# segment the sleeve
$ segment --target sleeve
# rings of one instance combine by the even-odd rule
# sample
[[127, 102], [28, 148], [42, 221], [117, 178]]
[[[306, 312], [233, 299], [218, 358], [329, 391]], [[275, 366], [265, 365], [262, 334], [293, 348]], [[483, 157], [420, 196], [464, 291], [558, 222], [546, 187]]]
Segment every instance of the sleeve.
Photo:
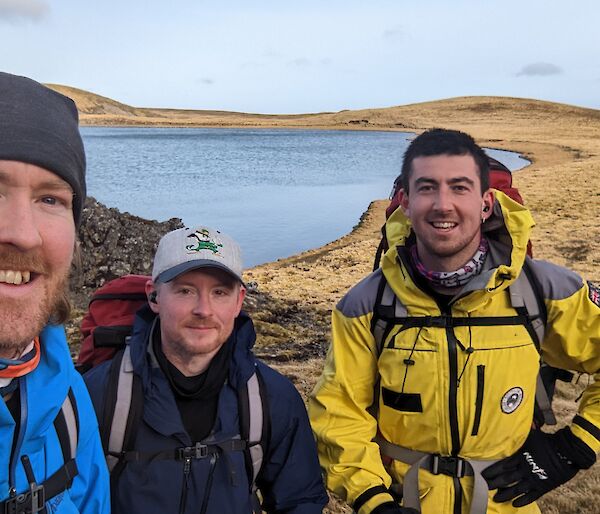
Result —
[[600, 452], [600, 291], [594, 284], [584, 282], [575, 273], [567, 272], [571, 275], [566, 275], [572, 284], [570, 288], [565, 287], [567, 283], [563, 278], [555, 279], [554, 288], [549, 289], [546, 302], [548, 317], [547, 329], [542, 346], [543, 359], [550, 365], [564, 369], [577, 371], [593, 375], [594, 379], [584, 392], [577, 413], [570, 427], [573, 433], [596, 453]]
[[75, 377], [78, 383], [72, 387], [77, 390], [76, 394], [80, 432], [76, 458], [78, 474], [74, 479], [70, 492], [71, 497], [81, 514], [110, 514], [110, 506], [109, 477], [104, 454], [99, 437], [97, 420], [88, 394], [79, 375]]
[[269, 414], [271, 426], [271, 434], [266, 455], [266, 461], [257, 481], [257, 485], [263, 496], [263, 509], [270, 514], [320, 514], [328, 501], [319, 466], [314, 440], [303, 401], [292, 384], [281, 376], [277, 376], [280, 382], [273, 388], [274, 394], [269, 394]]
[[391, 484], [391, 478], [382, 464], [378, 445], [373, 440], [377, 431], [377, 420], [367, 411], [373, 402], [378, 370], [375, 343], [370, 330], [370, 313], [348, 318], [337, 307], [332, 313], [332, 339], [322, 376], [309, 400], [309, 414], [316, 438], [320, 462], [325, 472], [327, 487], [354, 506], [354, 510], [361, 514], [373, 511], [377, 506], [394, 500], [387, 490]]

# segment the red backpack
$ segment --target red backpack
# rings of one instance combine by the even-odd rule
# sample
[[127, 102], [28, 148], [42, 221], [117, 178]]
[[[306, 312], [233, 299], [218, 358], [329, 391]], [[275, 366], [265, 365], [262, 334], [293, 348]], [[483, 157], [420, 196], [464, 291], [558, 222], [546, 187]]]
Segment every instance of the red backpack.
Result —
[[[524, 206], [524, 202], [517, 188], [513, 187], [512, 182], [512, 173], [506, 166], [492, 157], [488, 156], [489, 168], [489, 186], [502, 192], [515, 201]], [[385, 215], [387, 220], [400, 205], [400, 190], [402, 187], [400, 175], [395, 181], [392, 192], [390, 196], [391, 200], [389, 205], [386, 209]], [[382, 228], [382, 238], [379, 244], [376, 252], [373, 270], [374, 271], [378, 268], [383, 254], [387, 251], [389, 247], [384, 224]], [[531, 241], [528, 241], [527, 254], [532, 258], [532, 250]]]
[[111, 359], [119, 350], [125, 346], [126, 340], [131, 334], [135, 314], [147, 301], [145, 290], [146, 283], [152, 277], [132, 274], [108, 281], [94, 293], [89, 303], [88, 311], [84, 317], [81, 324], [82, 343], [77, 363], [77, 367], [80, 371], [84, 372], [102, 362]]

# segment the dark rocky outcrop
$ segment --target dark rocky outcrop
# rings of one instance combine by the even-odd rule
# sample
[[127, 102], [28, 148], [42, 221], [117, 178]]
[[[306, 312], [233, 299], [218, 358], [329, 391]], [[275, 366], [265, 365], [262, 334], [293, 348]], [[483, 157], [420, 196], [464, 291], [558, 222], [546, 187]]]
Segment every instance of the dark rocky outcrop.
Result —
[[175, 218], [162, 222], [144, 219], [119, 210], [115, 208], [109, 208], [89, 196], [86, 201], [79, 230], [80, 252], [81, 256], [80, 263], [75, 266], [71, 281], [73, 305], [77, 308], [86, 308], [90, 294], [107, 281], [129, 273], [151, 274], [153, 256], [159, 240], [165, 233], [183, 226], [181, 219]]

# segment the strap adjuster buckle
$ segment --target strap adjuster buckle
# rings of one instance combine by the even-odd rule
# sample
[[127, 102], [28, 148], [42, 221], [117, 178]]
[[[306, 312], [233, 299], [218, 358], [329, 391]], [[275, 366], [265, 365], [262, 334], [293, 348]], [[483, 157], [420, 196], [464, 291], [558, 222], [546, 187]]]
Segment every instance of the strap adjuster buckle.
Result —
[[43, 485], [37, 485], [35, 482], [30, 485], [30, 489], [28, 492], [20, 494], [12, 498], [5, 500], [4, 505], [4, 514], [35, 514], [42, 511], [45, 506], [45, 491]]
[[189, 459], [202, 459], [206, 458], [209, 454], [209, 446], [198, 442], [194, 446], [184, 447], [178, 449], [178, 458], [182, 460]]
[[447, 456], [433, 455], [432, 460], [431, 473], [435, 475], [442, 474], [458, 478], [463, 478], [466, 474], [466, 469], [465, 462], [462, 458], [453, 456]]
[[197, 442], [194, 447], [194, 451], [195, 453], [194, 458], [198, 459], [202, 459], [207, 457], [209, 454], [208, 449], [209, 449], [208, 445], [200, 444], [202, 443]]

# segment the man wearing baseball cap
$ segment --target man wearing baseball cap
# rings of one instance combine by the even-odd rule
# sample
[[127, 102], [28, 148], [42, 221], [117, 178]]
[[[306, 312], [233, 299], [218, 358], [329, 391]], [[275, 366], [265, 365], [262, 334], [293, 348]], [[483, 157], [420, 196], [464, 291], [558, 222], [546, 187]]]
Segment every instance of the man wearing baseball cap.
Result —
[[85, 154], [78, 126], [78, 112], [72, 100], [30, 79], [0, 72], [0, 394], [0, 512], [15, 514], [40, 512], [97, 514], [109, 511], [108, 476], [93, 409], [82, 379], [74, 369], [62, 325], [69, 315], [68, 278], [76, 240], [76, 228], [80, 220], [85, 198]]
[[[146, 289], [149, 303], [138, 312], [129, 348], [134, 377], [138, 377], [143, 393], [143, 415], [136, 427], [134, 447], [117, 452], [118, 462], [112, 472], [112, 507], [115, 514], [156, 512], [233, 514], [257, 512], [308, 514], [321, 512], [327, 501], [316, 453], [316, 449], [304, 405], [298, 393], [288, 380], [255, 358], [251, 350], [256, 338], [251, 319], [241, 310], [246, 291], [242, 278], [242, 262], [240, 249], [236, 242], [218, 230], [201, 226], [172, 231], [161, 239], [154, 260], [153, 272]], [[111, 379], [110, 362], [90, 370], [85, 377], [99, 416], [103, 415]]]

